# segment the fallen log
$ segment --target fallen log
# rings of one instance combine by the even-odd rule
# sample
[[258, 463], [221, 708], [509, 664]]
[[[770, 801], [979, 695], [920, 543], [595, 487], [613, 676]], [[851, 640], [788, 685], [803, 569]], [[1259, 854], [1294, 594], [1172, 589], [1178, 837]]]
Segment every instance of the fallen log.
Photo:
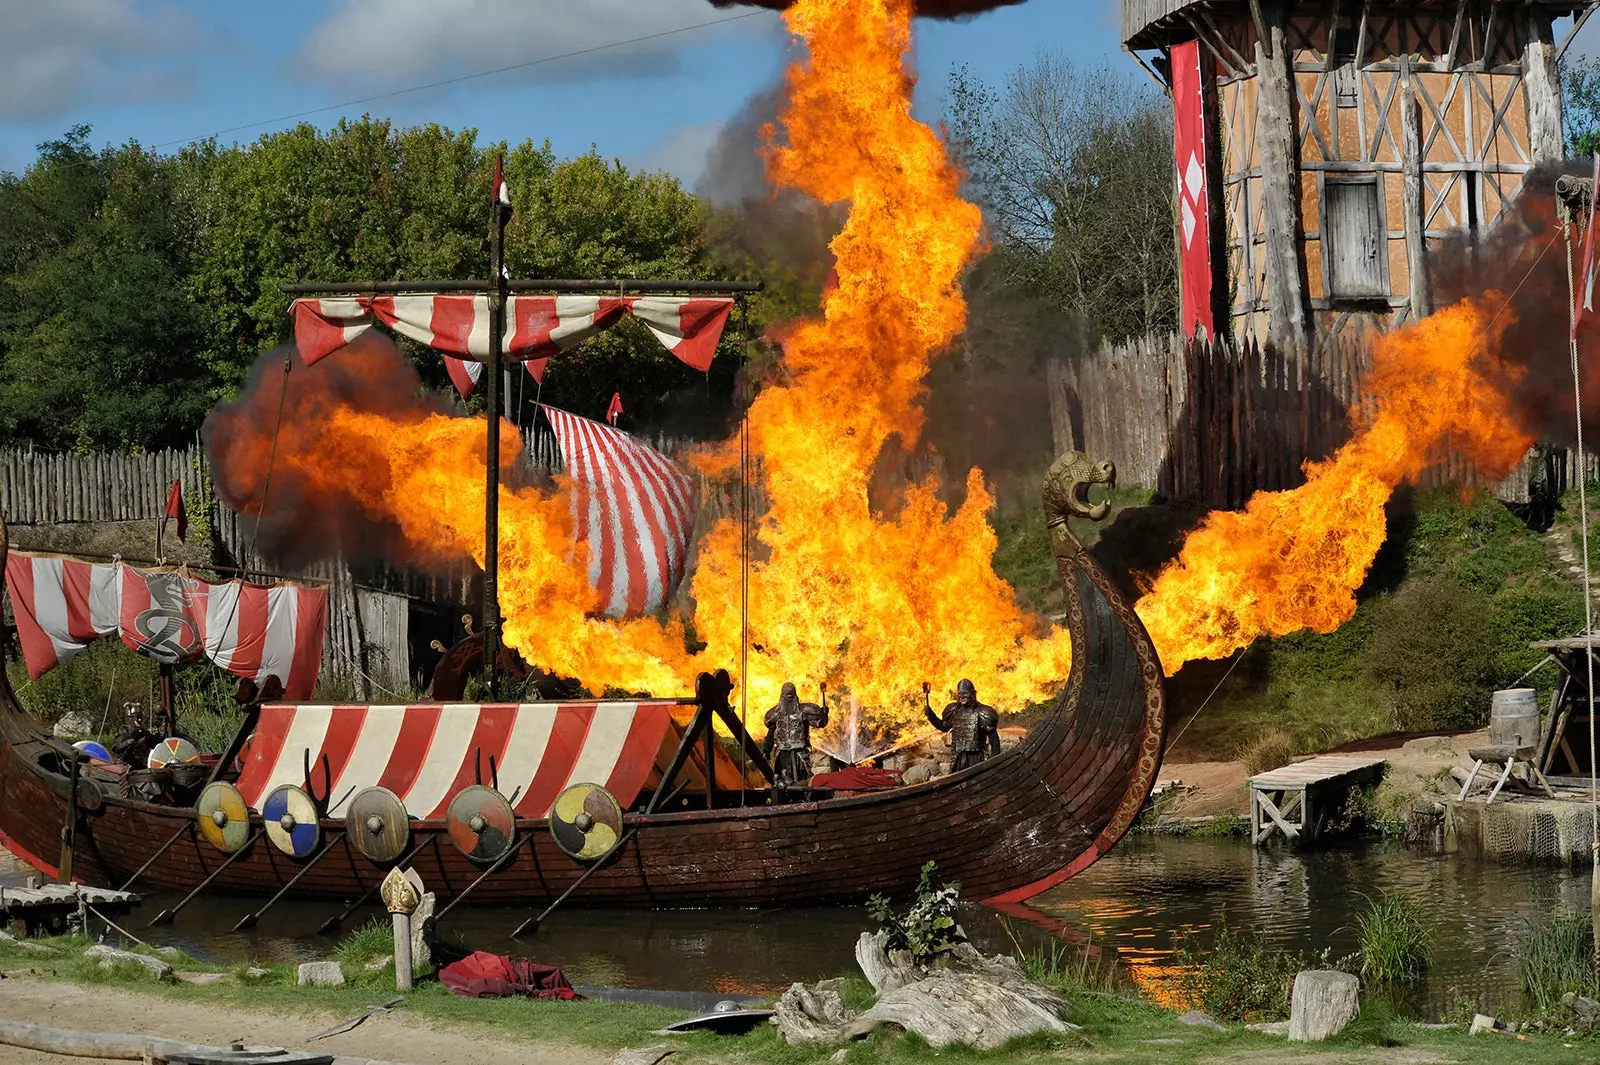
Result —
[[279, 1047], [236, 1044], [225, 1048], [141, 1035], [92, 1033], [52, 1028], [0, 1019], [0, 1043], [45, 1053], [86, 1058], [164, 1063], [172, 1062], [187, 1065], [335, 1065], [336, 1059], [330, 1054], [292, 1050]]

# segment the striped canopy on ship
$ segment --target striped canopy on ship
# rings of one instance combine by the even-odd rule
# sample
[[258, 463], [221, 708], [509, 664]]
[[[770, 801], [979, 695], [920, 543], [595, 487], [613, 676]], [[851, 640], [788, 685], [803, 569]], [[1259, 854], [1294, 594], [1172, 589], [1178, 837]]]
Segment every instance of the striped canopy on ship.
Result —
[[238, 787], [247, 804], [256, 809], [278, 784], [304, 785], [307, 756], [318, 788], [322, 781], [321, 758], [328, 757], [330, 816], [341, 818], [351, 797], [362, 788], [379, 785], [394, 792], [414, 817], [442, 820], [450, 802], [463, 788], [479, 782], [491, 784], [491, 757], [499, 788], [521, 817], [544, 817], [561, 791], [575, 783], [602, 783], [626, 809], [637, 797], [664, 754], [671, 757], [674, 701], [380, 706], [266, 705], [245, 754]]
[[573, 480], [572, 502], [578, 540], [588, 545], [590, 583], [601, 592], [604, 612], [614, 618], [654, 611], [666, 603], [684, 574], [694, 522], [694, 485], [686, 473], [665, 456], [615, 428], [547, 406], [545, 412], [551, 424], [569, 477]]
[[175, 665], [207, 658], [220, 668], [261, 682], [276, 675], [289, 699], [308, 699], [315, 685], [322, 656], [328, 599], [327, 589], [284, 583], [268, 586], [235, 581], [215, 583], [196, 578], [182, 570], [162, 568], [140, 569], [121, 563], [93, 563], [67, 557], [11, 551], [4, 567], [19, 639], [30, 676], [35, 679], [101, 636], [117, 635], [130, 648], [158, 662]]
[[[631, 315], [641, 321], [660, 342], [681, 361], [703, 372], [710, 366], [734, 301], [726, 297], [636, 296], [515, 296], [509, 297], [506, 312], [505, 358], [523, 362], [537, 381], [549, 359]], [[336, 351], [379, 322], [444, 354], [450, 377], [464, 398], [474, 389], [489, 351], [489, 312], [487, 295], [407, 295], [295, 299], [291, 307], [298, 351], [308, 366]]]

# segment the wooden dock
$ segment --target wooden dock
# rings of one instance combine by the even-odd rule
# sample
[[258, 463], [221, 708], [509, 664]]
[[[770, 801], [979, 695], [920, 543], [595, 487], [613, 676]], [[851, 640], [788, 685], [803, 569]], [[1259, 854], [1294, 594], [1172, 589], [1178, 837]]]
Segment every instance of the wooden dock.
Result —
[[1315, 839], [1328, 822], [1343, 806], [1351, 789], [1374, 785], [1382, 779], [1386, 766], [1385, 760], [1377, 755], [1320, 755], [1250, 777], [1252, 839], [1258, 845], [1267, 841], [1276, 831], [1293, 843]]
[[141, 901], [135, 893], [76, 884], [42, 883], [30, 876], [24, 887], [0, 887], [0, 920], [17, 936], [29, 936], [42, 933], [59, 934], [65, 931], [70, 917], [91, 907], [104, 916], [118, 916], [127, 912]]

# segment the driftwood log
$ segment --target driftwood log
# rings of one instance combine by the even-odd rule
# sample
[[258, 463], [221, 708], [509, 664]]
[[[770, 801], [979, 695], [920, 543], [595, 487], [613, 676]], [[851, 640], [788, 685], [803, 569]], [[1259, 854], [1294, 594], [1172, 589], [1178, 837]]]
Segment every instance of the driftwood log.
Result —
[[882, 1025], [893, 1025], [919, 1036], [937, 1048], [963, 1043], [979, 1050], [992, 1050], [1012, 1039], [1041, 1032], [1067, 1032], [1076, 1028], [1061, 1018], [1068, 1004], [1056, 994], [1030, 979], [1010, 957], [987, 958], [965, 943], [928, 971], [915, 964], [905, 951], [888, 951], [884, 933], [863, 933], [856, 946], [856, 955], [863, 972], [879, 994], [875, 1003], [857, 1016], [846, 1008], [839, 995], [839, 981], [827, 981], [811, 987], [796, 983], [781, 997], [772, 1018], [789, 1044], [826, 1045], [864, 1038]]
[[46, 1053], [86, 1058], [165, 1063], [171, 1061], [202, 1063], [206, 1065], [336, 1065], [336, 1059], [330, 1054], [291, 1050], [279, 1047], [236, 1044], [230, 1047], [209, 1046], [149, 1036], [93, 1033], [59, 1029], [0, 1019], [0, 1043]]

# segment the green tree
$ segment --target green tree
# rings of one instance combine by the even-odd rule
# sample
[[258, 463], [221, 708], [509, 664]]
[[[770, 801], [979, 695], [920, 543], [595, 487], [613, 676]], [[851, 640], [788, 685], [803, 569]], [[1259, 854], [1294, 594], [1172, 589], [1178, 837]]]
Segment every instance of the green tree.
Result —
[[1562, 60], [1560, 72], [1563, 96], [1563, 119], [1567, 156], [1575, 158], [1588, 158], [1600, 152], [1600, 59], [1593, 56], [1570, 52]]
[[185, 443], [208, 407], [209, 377], [199, 358], [202, 320], [186, 297], [184, 283], [193, 241], [192, 218], [174, 202], [175, 169], [172, 160], [147, 152], [135, 143], [95, 152], [88, 146], [89, 128], [78, 126], [61, 139], [41, 145], [38, 161], [23, 175], [0, 178], [0, 436], [0, 440], [53, 448], [154, 448]]

